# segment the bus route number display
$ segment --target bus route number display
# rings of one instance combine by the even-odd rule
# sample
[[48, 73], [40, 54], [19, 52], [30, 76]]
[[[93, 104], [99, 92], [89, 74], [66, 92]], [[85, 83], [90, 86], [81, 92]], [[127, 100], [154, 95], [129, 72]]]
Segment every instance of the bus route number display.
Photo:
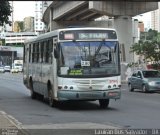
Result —
[[90, 61], [82, 61], [81, 59], [81, 66], [90, 66]]

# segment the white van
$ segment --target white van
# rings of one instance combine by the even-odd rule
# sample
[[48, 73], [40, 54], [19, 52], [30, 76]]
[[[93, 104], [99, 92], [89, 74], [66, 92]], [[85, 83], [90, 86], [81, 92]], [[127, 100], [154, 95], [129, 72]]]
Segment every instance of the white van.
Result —
[[14, 62], [12, 66], [13, 69], [18, 69], [18, 72], [22, 72], [23, 70], [23, 60], [14, 60]]

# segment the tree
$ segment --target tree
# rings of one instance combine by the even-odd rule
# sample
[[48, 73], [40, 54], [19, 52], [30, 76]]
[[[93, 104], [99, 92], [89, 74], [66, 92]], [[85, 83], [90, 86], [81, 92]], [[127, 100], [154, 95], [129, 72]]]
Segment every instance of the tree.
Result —
[[11, 27], [11, 21], [9, 21], [9, 16], [11, 16], [12, 10], [12, 9], [10, 5], [9, 1], [3, 0], [1, 0], [0, 3], [0, 26], [3, 26], [5, 24], [9, 24]]
[[22, 32], [23, 30], [23, 21], [16, 21], [14, 22], [15, 32]]
[[141, 32], [140, 35], [140, 39], [143, 40], [157, 40], [158, 34], [159, 33], [155, 30], [149, 29], [148, 32]]
[[156, 40], [158, 33], [156, 30], [149, 29], [148, 32], [147, 40]]
[[131, 46], [130, 51], [130, 52], [134, 52], [138, 55], [144, 56], [146, 62], [147, 61], [151, 61], [155, 63], [155, 68], [159, 67], [160, 63], [159, 65], [160, 55], [160, 42], [155, 40], [149, 41], [142, 41], [140, 40], [139, 42], [134, 44], [134, 45]]
[[23, 31], [24, 27], [24, 23], [23, 25], [24, 22], [23, 21], [19, 21], [20, 32], [21, 31]]
[[160, 42], [160, 33], [158, 33], [157, 36], [157, 42]]
[[152, 61], [158, 61], [158, 58], [160, 58], [157, 54], [159, 46], [159, 43], [156, 41], [139, 41], [139, 42], [131, 46], [130, 51], [130, 52], [134, 52], [138, 55], [143, 55], [145, 59]]

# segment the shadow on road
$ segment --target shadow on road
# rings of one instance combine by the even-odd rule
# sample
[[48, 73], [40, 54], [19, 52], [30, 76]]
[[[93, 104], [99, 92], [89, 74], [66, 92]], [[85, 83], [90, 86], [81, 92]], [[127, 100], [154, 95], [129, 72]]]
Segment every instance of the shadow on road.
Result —
[[156, 91], [146, 92], [141, 91], [143, 90], [136, 89], [135, 88], [134, 92], [146, 94], [160, 94], [160, 91]]
[[[59, 102], [55, 101], [55, 104], [53, 108], [59, 109], [59, 110], [74, 111], [82, 111], [87, 110], [85, 111], [92, 110], [90, 111], [94, 110], [98, 110], [103, 111], [101, 110], [108, 111], [117, 111], [117, 109], [109, 106], [111, 105], [109, 104], [108, 108], [103, 108], [105, 109], [100, 108], [98, 101], [79, 101], [75, 100], [73, 101], [63, 101]], [[47, 105], [49, 104], [47, 100], [44, 101], [42, 96], [40, 95], [39, 94], [36, 98], [36, 100], [37, 100]]]
[[100, 108], [99, 103], [98, 105], [95, 101], [91, 102], [93, 101], [66, 101], [62, 102], [58, 102], [55, 107], [60, 110], [73, 111], [78, 111], [76, 110], [81, 111], [87, 110], [85, 111], [91, 110], [89, 111], [98, 110], [103, 111], [101, 110], [107, 111], [105, 110], [110, 111], [117, 111], [117, 109], [109, 107], [104, 109]]

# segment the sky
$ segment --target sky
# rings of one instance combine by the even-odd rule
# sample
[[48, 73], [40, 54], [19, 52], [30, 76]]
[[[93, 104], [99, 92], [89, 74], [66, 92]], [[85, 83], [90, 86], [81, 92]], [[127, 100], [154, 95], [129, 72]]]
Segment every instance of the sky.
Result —
[[14, 21], [23, 21], [24, 18], [29, 16], [33, 16], [34, 18], [35, 10], [35, 1], [13, 1], [14, 10], [13, 8], [14, 12]]
[[[13, 1], [14, 11], [14, 21], [23, 21], [24, 18], [29, 16], [33, 16], [34, 18], [35, 10], [35, 1]], [[151, 13], [149, 12], [141, 15], [138, 15], [134, 18], [136, 18], [140, 21], [143, 21], [146, 28], [147, 27], [150, 25]]]

